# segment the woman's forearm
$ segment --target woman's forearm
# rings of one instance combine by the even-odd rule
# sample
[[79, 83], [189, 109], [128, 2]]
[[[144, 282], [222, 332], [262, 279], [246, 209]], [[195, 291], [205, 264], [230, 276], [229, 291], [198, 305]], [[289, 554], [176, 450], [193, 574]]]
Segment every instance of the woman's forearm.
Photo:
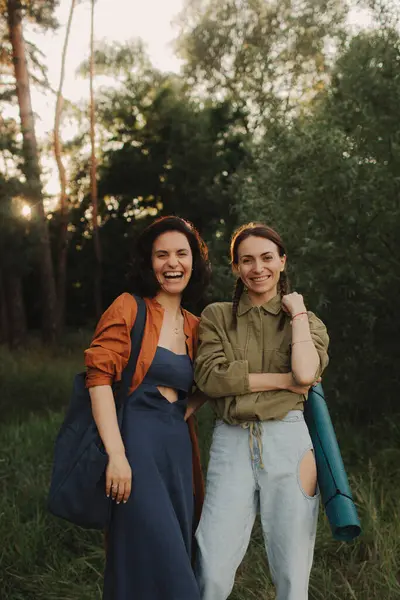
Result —
[[319, 357], [311, 337], [309, 322], [307, 314], [301, 314], [293, 319], [292, 324], [292, 348], [291, 363], [293, 376], [300, 385], [311, 385], [315, 380], [319, 364]]
[[249, 381], [251, 392], [260, 392], [284, 389], [288, 389], [292, 380], [291, 373], [250, 373], [249, 376]]
[[209, 400], [209, 397], [198, 389], [189, 398], [186, 410], [185, 417], [185, 421], [200, 408], [203, 404]]
[[117, 418], [115, 402], [111, 386], [109, 385], [102, 385], [89, 388], [93, 417], [106, 451], [109, 456], [116, 454], [125, 454], [125, 450], [120, 431]]

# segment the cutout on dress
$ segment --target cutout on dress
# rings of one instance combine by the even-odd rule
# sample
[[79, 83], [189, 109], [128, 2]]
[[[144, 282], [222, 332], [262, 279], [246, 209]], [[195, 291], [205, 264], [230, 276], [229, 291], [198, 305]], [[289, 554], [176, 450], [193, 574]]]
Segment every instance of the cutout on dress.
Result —
[[157, 388], [160, 393], [168, 402], [172, 404], [178, 400], [178, 392], [174, 389], [169, 387], [163, 386], [157, 386]]

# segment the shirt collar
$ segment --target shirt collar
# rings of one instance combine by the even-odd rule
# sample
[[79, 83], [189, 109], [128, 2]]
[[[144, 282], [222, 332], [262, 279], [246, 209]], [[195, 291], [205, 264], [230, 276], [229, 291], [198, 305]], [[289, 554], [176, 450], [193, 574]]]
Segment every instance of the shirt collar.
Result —
[[[265, 312], [273, 315], [277, 315], [281, 312], [282, 308], [281, 303], [281, 297], [279, 293], [271, 299], [259, 307]], [[239, 302], [237, 316], [239, 317], [245, 314], [255, 307], [250, 298], [247, 292], [244, 292], [241, 297]]]

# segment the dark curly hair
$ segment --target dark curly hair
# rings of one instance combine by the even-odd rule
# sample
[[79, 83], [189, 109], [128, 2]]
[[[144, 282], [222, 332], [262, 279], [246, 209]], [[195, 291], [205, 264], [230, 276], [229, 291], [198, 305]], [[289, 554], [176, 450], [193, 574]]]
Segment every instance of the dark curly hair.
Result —
[[[278, 248], [280, 257], [287, 255], [282, 238], [274, 229], [261, 223], [251, 222], [243, 225], [234, 232], [231, 241], [230, 250], [231, 264], [237, 266], [239, 261], [238, 250], [241, 243], [246, 239], [251, 236], [264, 238], [273, 242]], [[236, 326], [237, 320], [237, 312], [240, 298], [244, 290], [244, 285], [242, 280], [239, 276], [235, 284], [232, 302], [232, 312], [233, 322]], [[282, 297], [290, 292], [290, 282], [285, 270], [281, 272], [278, 288], [278, 292]], [[284, 325], [281, 322], [280, 328]]]
[[155, 297], [160, 290], [160, 285], [154, 273], [152, 266], [152, 253], [154, 241], [165, 232], [174, 231], [182, 233], [187, 239], [192, 252], [193, 262], [193, 268], [191, 277], [183, 293], [182, 298], [185, 302], [197, 303], [202, 297], [209, 283], [211, 272], [207, 246], [193, 225], [188, 221], [176, 216], [165, 216], [155, 220], [140, 233], [136, 239], [132, 254], [129, 277], [130, 286], [133, 292], [142, 297]]

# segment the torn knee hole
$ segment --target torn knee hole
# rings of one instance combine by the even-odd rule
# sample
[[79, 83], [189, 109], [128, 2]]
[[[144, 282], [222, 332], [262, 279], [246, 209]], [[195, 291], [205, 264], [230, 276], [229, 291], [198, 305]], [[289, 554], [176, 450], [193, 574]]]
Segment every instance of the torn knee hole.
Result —
[[300, 462], [299, 467], [299, 481], [302, 489], [305, 494], [312, 497], [316, 495], [317, 485], [317, 472], [315, 459], [314, 455], [314, 451], [310, 448], [303, 456]]

